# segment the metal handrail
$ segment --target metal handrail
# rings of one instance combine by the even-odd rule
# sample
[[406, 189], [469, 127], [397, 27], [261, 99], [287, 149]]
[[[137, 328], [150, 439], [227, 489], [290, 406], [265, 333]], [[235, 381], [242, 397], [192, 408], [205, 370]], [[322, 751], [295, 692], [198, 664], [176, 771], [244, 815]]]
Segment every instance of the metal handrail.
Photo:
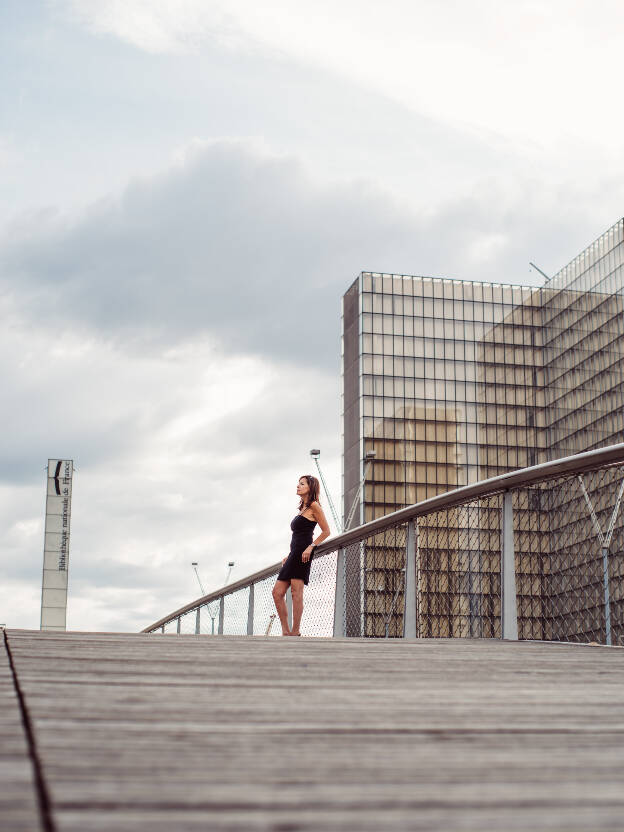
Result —
[[[473, 500], [567, 475], [576, 475], [596, 469], [624, 463], [624, 442], [614, 445], [577, 454], [506, 473], [432, 497], [374, 520], [328, 539], [317, 547], [315, 557], [331, 553], [392, 527], [398, 526], [434, 511], [444, 510]], [[281, 561], [199, 598], [162, 618], [140, 632], [150, 632], [197, 608], [270, 577], [280, 571]]]

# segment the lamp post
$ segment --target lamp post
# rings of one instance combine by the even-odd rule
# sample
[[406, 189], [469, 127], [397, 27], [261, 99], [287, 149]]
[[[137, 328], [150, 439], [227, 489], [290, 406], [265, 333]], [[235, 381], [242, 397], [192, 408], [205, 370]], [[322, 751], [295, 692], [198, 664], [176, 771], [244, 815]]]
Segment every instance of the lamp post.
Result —
[[344, 525], [344, 531], [348, 530], [356, 510], [368, 471], [376, 455], [376, 450], [370, 450], [365, 455], [365, 466], [362, 478], [360, 482], [350, 510]]
[[205, 591], [201, 582], [201, 580], [198, 571], [198, 562], [192, 562], [192, 564], [191, 564], [194, 569], [200, 588], [202, 595], [205, 595]]
[[326, 483], [319, 463], [320, 449], [312, 449], [309, 454], [314, 460], [318, 470], [321, 481], [323, 485], [334, 521], [339, 532], [346, 531], [349, 527], [353, 518], [370, 466], [376, 455], [376, 450], [371, 450], [366, 453], [364, 458], [365, 466], [362, 478], [346, 519], [343, 523], [339, 522], [337, 513], [330, 493]]
[[323, 485], [328, 502], [336, 528], [339, 533], [343, 530], [336, 511], [334, 503], [328, 488], [319, 463], [320, 452], [319, 448], [310, 450], [310, 455], [313, 459], [316, 465], [319, 475], [319, 477]]

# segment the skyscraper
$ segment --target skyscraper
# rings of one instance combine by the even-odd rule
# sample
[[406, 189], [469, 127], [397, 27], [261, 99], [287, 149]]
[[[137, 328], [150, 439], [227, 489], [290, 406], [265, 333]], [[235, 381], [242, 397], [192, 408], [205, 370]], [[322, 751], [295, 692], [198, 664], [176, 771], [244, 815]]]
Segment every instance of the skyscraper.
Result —
[[[359, 500], [359, 522], [365, 522], [444, 491], [528, 465], [624, 441], [624, 220], [619, 221], [540, 288], [403, 275], [362, 272], [343, 296], [343, 509], [346, 517], [362, 476], [366, 451], [377, 453]], [[381, 604], [380, 614], [396, 591], [396, 571], [392, 564], [378, 564], [364, 554], [360, 574], [364, 634], [379, 634], [375, 608]], [[367, 597], [368, 589], [376, 595], [374, 606]], [[484, 533], [492, 519], [483, 518]]]

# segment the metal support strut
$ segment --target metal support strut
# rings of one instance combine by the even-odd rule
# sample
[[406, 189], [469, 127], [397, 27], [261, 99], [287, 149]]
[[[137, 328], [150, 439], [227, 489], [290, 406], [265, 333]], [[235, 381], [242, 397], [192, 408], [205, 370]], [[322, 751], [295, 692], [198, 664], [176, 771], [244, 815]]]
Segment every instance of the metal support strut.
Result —
[[286, 603], [289, 628], [293, 627], [292, 626], [293, 620], [293, 613], [292, 598], [291, 587], [289, 586], [287, 590], [285, 599]]
[[247, 631], [247, 635], [253, 635], [254, 627], [254, 585], [253, 583], [249, 585], [248, 608]]
[[416, 595], [417, 591], [416, 572], [416, 561], [417, 529], [416, 522], [413, 520], [408, 523], [407, 535], [406, 558], [405, 589], [404, 614], [404, 632], [403, 634], [405, 638], [417, 638], [417, 612]]
[[501, 532], [502, 538], [502, 555], [501, 560], [502, 574], [501, 579], [502, 599], [502, 638], [509, 640], [518, 640], [517, 610], [513, 518], [512, 491], [505, 491], [503, 497]]
[[606, 535], [603, 534], [599, 521], [581, 475], [577, 475], [598, 538], [601, 545], [605, 615], [606, 644], [610, 647], [612, 643], [611, 630], [611, 619], [608, 562], [609, 549], [614, 530], [617, 517], [624, 492], [624, 479], [621, 483], [610, 520]]
[[337, 638], [346, 636], [345, 627], [346, 617], [345, 594], [345, 549], [339, 549], [337, 555], [335, 596], [334, 613], [333, 636]]

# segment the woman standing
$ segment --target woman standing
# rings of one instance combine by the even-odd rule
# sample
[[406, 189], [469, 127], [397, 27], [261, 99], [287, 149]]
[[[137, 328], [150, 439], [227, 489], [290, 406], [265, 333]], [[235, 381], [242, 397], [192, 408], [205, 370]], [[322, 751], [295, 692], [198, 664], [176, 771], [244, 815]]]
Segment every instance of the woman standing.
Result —
[[[305, 475], [299, 478], [296, 492], [300, 499], [299, 512], [291, 522], [292, 537], [289, 555], [284, 559], [273, 590], [274, 603], [282, 625], [282, 636], [300, 636], [300, 625], [303, 609], [303, 587], [308, 584], [312, 557], [315, 547], [330, 535], [329, 527], [323, 511], [318, 501], [320, 488], [318, 479], [310, 475]], [[291, 589], [293, 614], [293, 625], [290, 631], [285, 596], [289, 585]], [[321, 529], [321, 534], [313, 542], [313, 531], [317, 522]]]

